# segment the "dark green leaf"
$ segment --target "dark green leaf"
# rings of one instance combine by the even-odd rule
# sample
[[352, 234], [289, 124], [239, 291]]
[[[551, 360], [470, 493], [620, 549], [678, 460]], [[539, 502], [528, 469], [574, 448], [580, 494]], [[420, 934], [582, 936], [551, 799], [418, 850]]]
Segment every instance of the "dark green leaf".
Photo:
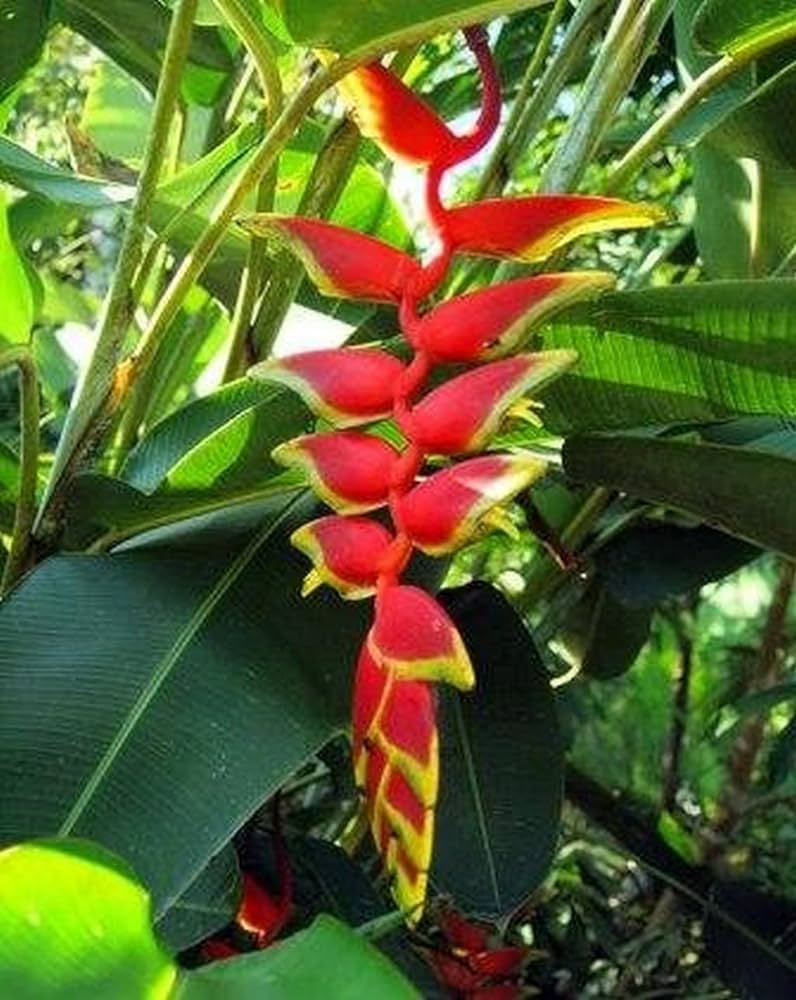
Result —
[[758, 544], [792, 555], [796, 554], [796, 492], [793, 488], [796, 464], [792, 459], [751, 449], [726, 447], [683, 440], [668, 440], [613, 436], [585, 435], [569, 439], [564, 445], [564, 465], [567, 473], [574, 481], [593, 483], [620, 490], [648, 501], [667, 505], [695, 516], [709, 524]]
[[546, 425], [558, 433], [680, 422], [703, 422], [738, 414], [792, 414], [796, 409], [796, 282], [784, 280], [715, 282], [606, 295], [598, 302], [573, 308], [543, 329], [540, 340], [544, 347], [574, 347], [581, 357], [574, 370], [552, 384], [544, 393]]
[[303, 0], [267, 0], [280, 11], [288, 30], [295, 41], [303, 45], [327, 47], [345, 53], [371, 46], [387, 51], [439, 34], [449, 32], [477, 23], [489, 21], [512, 12], [543, 3], [548, 0], [407, 0], [403, 2], [373, 5], [365, 13], [359, 0], [313, 0], [312, 4]]
[[0, 62], [0, 101], [4, 98], [39, 57], [48, 31], [51, 0], [0, 0], [0, 25], [2, 29], [3, 58]]
[[342, 605], [336, 596], [322, 592], [303, 602], [298, 589], [307, 564], [288, 547], [286, 534], [311, 513], [299, 508], [271, 517], [245, 545], [220, 541], [222, 546], [169, 549], [156, 546], [103, 557], [57, 557], [41, 565], [0, 607], [0, 684], [5, 692], [0, 709], [0, 840], [6, 842], [59, 832], [91, 837], [130, 860], [152, 893], [158, 918], [179, 898], [248, 816], [342, 725], [348, 713], [350, 667], [364, 631], [366, 608]]
[[178, 952], [186, 949], [214, 933], [233, 919], [239, 907], [241, 888], [236, 854], [232, 847], [227, 847], [210, 860], [208, 864], [183, 894], [179, 897], [158, 922], [156, 928], [158, 934], [173, 952]]
[[461, 632], [475, 668], [477, 683], [474, 693], [463, 695], [444, 690], [440, 707], [441, 785], [432, 880], [438, 890], [451, 893], [461, 909], [495, 917], [506, 915], [523, 901], [546, 876], [557, 842], [563, 778], [563, 748], [552, 691], [532, 638], [505, 600], [489, 586], [477, 584], [439, 595]]
[[562, 638], [571, 659], [576, 662], [584, 673], [602, 680], [618, 677], [632, 667], [649, 636], [653, 611], [647, 607], [630, 606], [617, 598], [610, 589], [597, 582], [589, 588], [567, 617], [565, 629]]

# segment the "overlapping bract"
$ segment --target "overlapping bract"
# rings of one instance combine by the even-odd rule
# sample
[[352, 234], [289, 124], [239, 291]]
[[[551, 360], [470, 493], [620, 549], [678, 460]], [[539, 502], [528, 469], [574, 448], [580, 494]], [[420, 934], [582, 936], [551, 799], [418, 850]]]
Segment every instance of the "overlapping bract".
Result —
[[[379, 64], [352, 72], [341, 87], [363, 131], [389, 154], [425, 169], [428, 223], [440, 245], [437, 257], [423, 266], [408, 254], [368, 236], [316, 220], [262, 214], [245, 221], [247, 230], [276, 236], [296, 253], [322, 292], [397, 305], [401, 331], [415, 358], [408, 364], [373, 348], [308, 352], [255, 367], [251, 376], [283, 383], [298, 392], [315, 414], [336, 426], [334, 431], [305, 435], [275, 450], [276, 460], [303, 468], [317, 494], [338, 513], [304, 524], [291, 539], [314, 563], [303, 592], [326, 582], [348, 599], [376, 595], [374, 622], [361, 648], [354, 685], [352, 733], [354, 768], [376, 843], [393, 881], [394, 895], [411, 923], [419, 918], [427, 890], [439, 778], [435, 683], [446, 683], [466, 692], [475, 684], [474, 670], [456, 626], [432, 596], [399, 580], [413, 550], [445, 554], [495, 528], [517, 531], [504, 506], [545, 474], [545, 462], [527, 454], [481, 454], [507, 417], [528, 412], [526, 399], [577, 362], [572, 350], [517, 354], [535, 328], [559, 309], [612, 287], [612, 275], [598, 271], [535, 275], [465, 294], [428, 309], [426, 299], [440, 287], [455, 253], [538, 261], [578, 236], [608, 228], [650, 226], [661, 218], [658, 210], [613, 199], [564, 195], [512, 198], [446, 208], [439, 197], [444, 172], [481, 148], [493, 133], [500, 116], [499, 86], [484, 31], [474, 28], [465, 33], [483, 79], [483, 107], [473, 130], [457, 135], [401, 81]], [[386, 418], [391, 413], [407, 441], [402, 452], [373, 434], [349, 428]], [[423, 383], [435, 364], [453, 362], [476, 366], [422, 396]], [[425, 475], [429, 455], [471, 456]], [[361, 513], [386, 506], [393, 529]]]

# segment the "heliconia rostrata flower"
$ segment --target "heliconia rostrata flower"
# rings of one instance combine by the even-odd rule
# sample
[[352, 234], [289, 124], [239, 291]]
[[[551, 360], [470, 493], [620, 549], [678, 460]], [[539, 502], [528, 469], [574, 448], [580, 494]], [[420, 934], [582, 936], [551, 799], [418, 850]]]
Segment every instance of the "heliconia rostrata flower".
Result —
[[[533, 330], [564, 306], [601, 293], [613, 284], [612, 275], [597, 271], [534, 275], [455, 297], [430, 308], [428, 298], [440, 288], [457, 253], [537, 262], [577, 237], [611, 227], [648, 227], [663, 218], [657, 209], [609, 198], [566, 195], [530, 196], [492, 200], [450, 208], [443, 204], [439, 189], [445, 173], [482, 149], [497, 129], [501, 105], [500, 86], [484, 30], [476, 27], [464, 32], [483, 81], [482, 110], [471, 132], [459, 136], [389, 70], [376, 63], [353, 71], [340, 86], [363, 132], [391, 156], [424, 169], [427, 222], [438, 251], [426, 264], [378, 240], [323, 221], [269, 214], [252, 216], [241, 223], [255, 234], [276, 237], [297, 255], [322, 293], [396, 305], [401, 332], [414, 355], [406, 365], [384, 349], [354, 347], [307, 352], [256, 366], [250, 375], [288, 385], [334, 430], [301, 436], [276, 448], [274, 459], [303, 469], [316, 493], [336, 512], [297, 529], [291, 539], [313, 562], [303, 593], [325, 582], [348, 599], [375, 596], [374, 622], [361, 648], [354, 684], [352, 738], [355, 776], [397, 901], [411, 924], [421, 917], [431, 865], [439, 771], [435, 683], [446, 683], [466, 692], [476, 683], [474, 669], [455, 624], [431, 595], [400, 580], [414, 550], [446, 554], [497, 526], [516, 531], [504, 505], [545, 475], [545, 462], [527, 454], [483, 453], [503, 422], [529, 405], [526, 398], [571, 368], [578, 360], [572, 350], [519, 353]], [[423, 395], [423, 385], [439, 362], [477, 365]], [[359, 428], [391, 416], [406, 441], [402, 448]], [[432, 471], [426, 468], [429, 456], [469, 456]], [[360, 516], [384, 507], [387, 519]]]

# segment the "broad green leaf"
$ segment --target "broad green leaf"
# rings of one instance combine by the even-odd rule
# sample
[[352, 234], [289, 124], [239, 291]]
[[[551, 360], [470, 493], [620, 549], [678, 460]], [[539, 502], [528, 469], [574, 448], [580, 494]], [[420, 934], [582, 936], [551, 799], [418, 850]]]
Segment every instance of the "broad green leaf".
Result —
[[83, 840], [49, 839], [11, 847], [0, 853], [0, 995], [17, 1000], [43, 1000], [46, 996], [62, 1000], [118, 1000], [123, 997], [162, 1000], [171, 995], [179, 970], [152, 932], [149, 896], [126, 863], [98, 846]]
[[281, 1000], [294, 1000], [327, 997], [331, 1000], [362, 1000], [367, 997], [382, 1000], [419, 1000], [420, 995], [384, 956], [348, 927], [329, 916], [319, 916], [308, 929], [297, 933], [264, 951], [217, 963], [184, 974], [180, 985], [174, 996], [176, 1000]]
[[131, 200], [134, 189], [121, 185], [87, 178], [54, 166], [31, 153], [5, 137], [0, 136], [0, 179], [25, 191], [41, 195], [50, 201], [90, 209], [110, 207]]
[[280, 11], [291, 37], [299, 44], [326, 47], [342, 53], [349, 53], [366, 47], [386, 51], [419, 41], [437, 34], [454, 31], [472, 24], [490, 21], [507, 14], [543, 3], [548, 0], [405, 0], [401, 3], [382, 3], [370, 5], [366, 11], [359, 0], [282, 0], [267, 0]]
[[4, 98], [27, 71], [38, 60], [48, 31], [51, 0], [0, 0], [0, 24], [2, 28], [3, 57], [0, 61], [0, 101]]
[[709, 50], [735, 54], [750, 48], [759, 49], [776, 45], [796, 37], [796, 8], [791, 0], [733, 0], [729, 3], [724, 0], [704, 0], [697, 13], [693, 26], [694, 36], [698, 44]]
[[[170, 22], [170, 13], [159, 0], [68, 0], [57, 0], [58, 14], [69, 26], [81, 34], [154, 93], [158, 80]], [[197, 26], [194, 30], [183, 80], [183, 94], [190, 102], [211, 106], [220, 98], [235, 67], [235, 59], [216, 28]]]
[[439, 594], [461, 633], [475, 667], [476, 687], [472, 693], [461, 695], [443, 690], [440, 709], [441, 784], [432, 879], [440, 890], [451, 893], [462, 910], [500, 918], [518, 907], [546, 876], [557, 844], [563, 780], [563, 748], [552, 693], [542, 661], [527, 630], [505, 600], [487, 585], [479, 584]]
[[122, 478], [133, 486], [147, 493], [154, 492], [174, 467], [184, 460], [188, 454], [238, 416], [274, 398], [283, 398], [285, 394], [263, 383], [248, 379], [242, 379], [222, 387], [213, 393], [189, 403], [155, 426], [128, 456], [122, 470]]
[[149, 546], [109, 556], [59, 556], [44, 563], [0, 604], [0, 684], [5, 692], [0, 711], [0, 843], [57, 834], [92, 838], [131, 862], [152, 895], [157, 920], [175, 903], [245, 820], [345, 723], [349, 710], [350, 671], [366, 625], [367, 608], [342, 604], [334, 594], [320, 592], [304, 602], [298, 592], [307, 564], [287, 543], [288, 532], [313, 514], [307, 505], [287, 509], [283, 504], [260, 516], [259, 529], [244, 541], [217, 536], [212, 546], [183, 536], [174, 550], [154, 539]]
[[156, 930], [159, 936], [172, 951], [180, 952], [201, 941], [232, 921], [239, 907], [241, 895], [241, 885], [236, 854], [232, 846], [228, 846], [213, 858], [188, 888], [175, 902], [157, 923]]
[[715, 445], [686, 440], [670, 440], [614, 435], [585, 435], [567, 439], [563, 452], [565, 472], [575, 481], [603, 485], [651, 502], [666, 505], [690, 514], [722, 530], [789, 555], [796, 555], [796, 493], [794, 489], [796, 462], [793, 458], [751, 449]]
[[741, 414], [792, 414], [796, 409], [796, 282], [785, 280], [714, 282], [608, 295], [594, 303], [573, 308], [545, 327], [537, 340], [544, 348], [565, 347], [577, 349], [580, 357], [575, 369], [544, 390], [546, 427], [558, 433], [683, 422], [705, 422]]
[[150, 896], [124, 861], [86, 840], [50, 839], [13, 846], [0, 854], [0, 991], [15, 1000], [42, 1000], [48, 996], [62, 1000], [168, 1000], [251, 1000], [328, 996], [337, 1000], [377, 997], [386, 1000], [419, 1000], [419, 995], [389, 960], [348, 927], [329, 916], [319, 916], [310, 927], [262, 951], [191, 970], [181, 970], [159, 942], [150, 925]]
[[5, 193], [0, 187], [0, 304], [0, 346], [3, 342], [12, 343], [24, 342], [28, 338], [34, 318], [34, 304], [33, 293], [23, 261], [12, 239], [9, 229]]
[[633, 607], [621, 602], [599, 579], [592, 582], [576, 605], [567, 614], [559, 640], [566, 648], [569, 662], [576, 664], [583, 673], [601, 680], [614, 679], [632, 667], [649, 636], [653, 611], [647, 607]]

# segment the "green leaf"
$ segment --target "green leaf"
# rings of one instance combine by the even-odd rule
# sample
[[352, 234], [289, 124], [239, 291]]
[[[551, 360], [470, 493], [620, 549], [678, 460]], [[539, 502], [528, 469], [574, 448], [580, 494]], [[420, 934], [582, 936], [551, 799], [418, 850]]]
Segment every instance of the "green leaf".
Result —
[[[158, 81], [171, 15], [159, 0], [97, 0], [57, 0], [59, 16], [72, 28], [81, 34], [154, 93]], [[183, 94], [188, 100], [201, 105], [211, 106], [222, 96], [230, 75], [235, 72], [235, 59], [217, 29], [212, 27], [195, 27], [183, 81]]]
[[0, 530], [8, 534], [12, 531], [19, 486], [19, 459], [16, 453], [0, 440]]
[[80, 124], [96, 147], [105, 155], [135, 166], [141, 164], [152, 111], [152, 100], [148, 93], [131, 77], [109, 60], [102, 60], [94, 69], [82, 113]]
[[9, 229], [5, 194], [0, 188], [0, 301], [3, 305], [0, 309], [0, 343], [21, 343], [28, 339], [34, 317], [34, 305], [33, 292], [21, 257], [12, 239]]
[[441, 775], [432, 879], [441, 891], [450, 892], [463, 910], [495, 917], [505, 916], [527, 898], [547, 874], [557, 843], [563, 781], [563, 747], [552, 693], [543, 664], [527, 630], [504, 599], [488, 585], [478, 584], [440, 594], [440, 598], [458, 626], [475, 668], [476, 691], [461, 696], [448, 689], [442, 692], [440, 718]]
[[353, 931], [329, 916], [319, 916], [310, 927], [263, 951], [228, 961], [215, 963], [185, 974], [174, 1000], [244, 1000], [296, 1000], [302, 998], [328, 997], [334, 1000], [361, 1000], [366, 997], [381, 1000], [419, 1000], [420, 995], [384, 956]]
[[737, 54], [747, 49], [770, 47], [796, 37], [796, 10], [791, 0], [732, 0], [731, 4], [723, 0], [705, 0], [698, 12], [693, 27], [694, 37], [699, 45], [711, 51]]
[[784, 280], [714, 282], [608, 295], [593, 303], [573, 308], [545, 327], [538, 339], [543, 348], [565, 347], [577, 349], [580, 360], [574, 369], [544, 391], [546, 427], [558, 433], [683, 422], [706, 422], [740, 414], [791, 414], [796, 408], [796, 282]]
[[789, 457], [747, 448], [736, 448], [683, 440], [667, 440], [615, 435], [585, 435], [567, 439], [563, 453], [565, 471], [575, 481], [596, 484], [624, 491], [633, 496], [681, 510], [725, 531], [789, 555], [796, 555], [796, 511], [793, 486], [796, 473], [796, 461]]
[[83, 840], [50, 839], [12, 847], [0, 854], [0, 991], [15, 1000], [42, 1000], [47, 996], [63, 1000], [134, 1000], [230, 1000], [259, 1000], [266, 995], [271, 1000], [326, 996], [341, 1000], [375, 997], [386, 1000], [418, 1000], [419, 995], [400, 972], [379, 952], [344, 924], [328, 916], [319, 916], [310, 927], [262, 951], [191, 970], [180, 970], [151, 930], [149, 895], [123, 861], [96, 845]]
[[203, 940], [233, 920], [240, 904], [241, 888], [236, 852], [229, 845], [213, 858], [188, 888], [175, 902], [158, 922], [156, 929], [159, 935], [172, 951], [180, 952]]
[[569, 657], [587, 675], [602, 680], [614, 679], [632, 667], [649, 637], [653, 610], [647, 607], [633, 607], [618, 599], [609, 588], [595, 581], [568, 614], [560, 638], [566, 647]]
[[0, 179], [23, 190], [43, 196], [50, 201], [90, 209], [110, 207], [131, 200], [134, 189], [122, 185], [86, 178], [54, 166], [31, 153], [5, 137], [0, 136]]
[[365, 629], [367, 608], [343, 605], [332, 593], [319, 593], [304, 602], [298, 592], [307, 563], [289, 547], [286, 535], [310, 516], [312, 508], [302, 504], [273, 511], [245, 543], [221, 535], [211, 544], [183, 536], [173, 551], [154, 539], [148, 547], [103, 557], [59, 556], [44, 563], [0, 604], [0, 684], [5, 692], [0, 711], [0, 843], [56, 833], [90, 837], [128, 859], [152, 893], [158, 919], [174, 904], [244, 821], [343, 725], [349, 711], [350, 668]]
[[282, 0], [269, 0], [281, 13], [287, 28], [294, 41], [302, 45], [326, 47], [342, 53], [349, 53], [365, 47], [386, 51], [416, 42], [434, 35], [454, 31], [472, 24], [486, 22], [513, 12], [541, 4], [548, 0], [405, 0], [401, 3], [373, 4], [365, 13], [359, 0]]
[[122, 997], [162, 1000], [170, 995], [178, 971], [151, 931], [149, 896], [123, 861], [87, 841], [51, 839], [12, 847], [0, 853], [0, 995], [18, 1000], [41, 1000], [47, 996], [64, 1000], [117, 1000]]
[[4, 98], [38, 59], [44, 43], [49, 25], [49, 17], [51, 0], [0, 0], [0, 27], [2, 25], [3, 57], [0, 63], [0, 101]]

